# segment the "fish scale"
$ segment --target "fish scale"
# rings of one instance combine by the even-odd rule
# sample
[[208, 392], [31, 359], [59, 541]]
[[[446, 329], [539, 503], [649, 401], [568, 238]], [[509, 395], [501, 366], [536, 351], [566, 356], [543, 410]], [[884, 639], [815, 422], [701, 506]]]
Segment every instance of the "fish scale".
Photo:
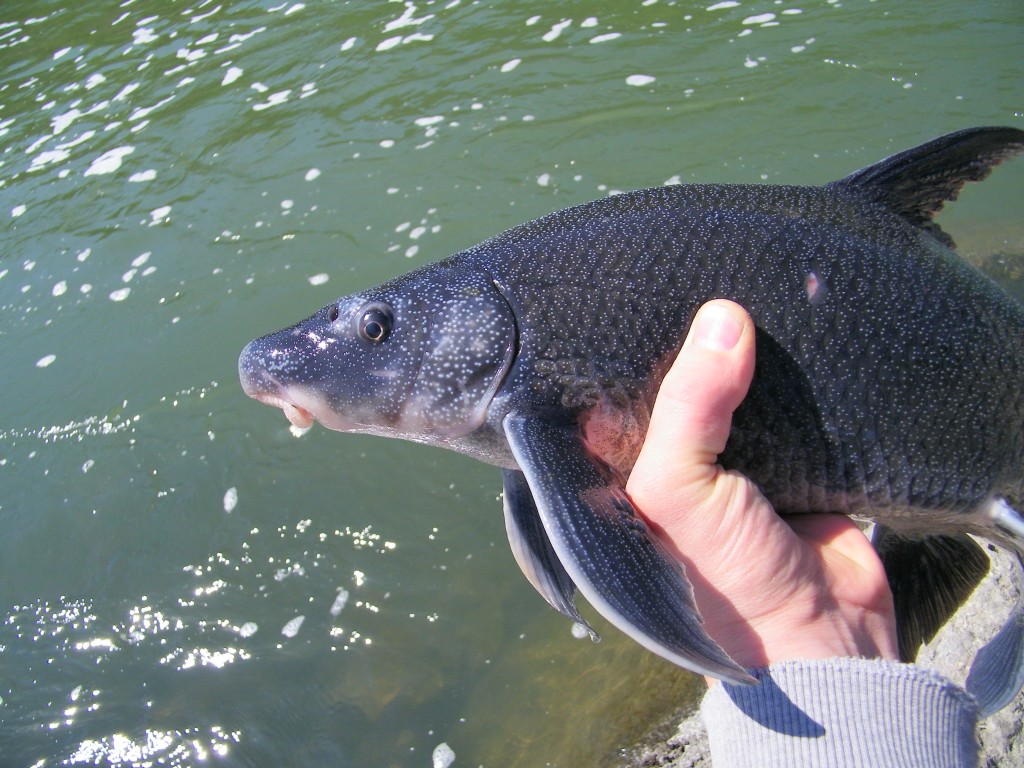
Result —
[[[586, 626], [574, 603], [578, 591], [613, 624], [649, 649], [682, 666], [741, 685], [756, 682], [704, 632], [688, 578], [630, 503], [623, 486], [641, 447], [657, 390], [699, 306], [715, 297], [738, 301], [756, 322], [756, 367], [749, 393], [737, 410], [721, 463], [752, 478], [781, 513], [836, 511], [876, 520], [874, 538], [895, 599], [901, 656], [909, 661], [972, 591], [988, 569], [987, 555], [967, 534], [977, 534], [1024, 554], [1024, 524], [1013, 508], [1024, 497], [1024, 308], [960, 258], [933, 217], [969, 181], [981, 180], [1002, 160], [1024, 151], [1024, 132], [1011, 128], [978, 128], [947, 134], [821, 187], [700, 184], [637, 190], [559, 211], [502, 233], [461, 253], [329, 305], [291, 328], [254, 340], [241, 353], [239, 371], [245, 393], [284, 410], [293, 423], [410, 439], [459, 451], [503, 468], [505, 525], [515, 558], [531, 583], [556, 610]], [[1024, 598], [999, 634], [979, 652], [967, 684], [987, 713], [1007, 704], [1024, 683]]]

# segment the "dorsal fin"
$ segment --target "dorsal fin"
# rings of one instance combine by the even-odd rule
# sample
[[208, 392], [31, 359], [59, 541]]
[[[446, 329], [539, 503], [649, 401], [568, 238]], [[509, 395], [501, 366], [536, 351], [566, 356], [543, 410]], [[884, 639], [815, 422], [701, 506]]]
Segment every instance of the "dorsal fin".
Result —
[[953, 241], [932, 220], [946, 201], [954, 201], [965, 183], [979, 181], [987, 177], [994, 166], [1005, 159], [1024, 152], [1024, 130], [1007, 127], [978, 127], [951, 133], [886, 158], [829, 185], [852, 187], [901, 216], [914, 225], [923, 228], [949, 247], [954, 247]]

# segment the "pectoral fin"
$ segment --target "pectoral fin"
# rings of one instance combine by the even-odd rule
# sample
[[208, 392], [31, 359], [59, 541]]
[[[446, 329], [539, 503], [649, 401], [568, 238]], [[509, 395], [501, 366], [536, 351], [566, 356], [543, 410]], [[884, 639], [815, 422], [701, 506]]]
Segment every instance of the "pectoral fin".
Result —
[[575, 425], [553, 423], [513, 412], [503, 422], [509, 444], [529, 486], [549, 543], [572, 583], [607, 620], [648, 649], [685, 668], [736, 683], [750, 684], [756, 681], [736, 663], [705, 633], [683, 566], [668, 555], [633, 508], [619, 479], [587, 454]]
[[506, 528], [513, 555], [527, 579], [550, 605], [567, 617], [586, 628], [595, 642], [599, 641], [599, 636], [579, 613], [575, 605], [576, 586], [565, 570], [551, 546], [541, 521], [532, 493], [522, 472], [505, 469], [503, 473], [503, 504]]
[[981, 717], [988, 717], [1010, 704], [1024, 685], [1024, 598], [1020, 598], [1003, 627], [990, 641], [975, 654], [965, 685], [967, 691], [975, 697], [979, 704]]
[[1024, 522], [1018, 512], [1001, 499], [994, 499], [990, 505], [989, 513], [993, 521], [1006, 535], [1016, 552], [1013, 575], [1018, 592], [1017, 600], [1010, 614], [1000, 631], [983, 647], [975, 655], [964, 687], [978, 700], [982, 717], [988, 717], [1011, 703], [1024, 685], [1024, 585], [1022, 581], [1024, 541]]

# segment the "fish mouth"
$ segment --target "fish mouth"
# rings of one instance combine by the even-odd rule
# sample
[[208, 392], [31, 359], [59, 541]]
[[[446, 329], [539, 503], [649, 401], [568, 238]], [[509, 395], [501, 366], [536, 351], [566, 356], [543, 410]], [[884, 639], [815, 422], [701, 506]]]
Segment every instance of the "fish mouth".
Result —
[[238, 364], [239, 379], [244, 393], [257, 401], [282, 410], [285, 416], [294, 427], [303, 430], [309, 429], [317, 419], [318, 403], [312, 398], [301, 392], [294, 386], [283, 382], [266, 368], [263, 361], [265, 350], [261, 344], [261, 338], [247, 344], [240, 354]]
[[252, 372], [248, 371], [243, 371], [241, 382], [244, 393], [248, 396], [271, 407], [280, 408], [290, 423], [300, 429], [309, 429], [316, 419], [312, 410], [300, 402], [305, 398], [296, 397], [292, 389], [278, 380], [272, 375], [265, 371]]
[[286, 397], [278, 394], [264, 393], [251, 395], [255, 399], [267, 405], [281, 409], [290, 423], [298, 429], [309, 429], [316, 420], [312, 412], [293, 402]]
[[243, 390], [246, 395], [264, 404], [281, 409], [288, 421], [297, 429], [308, 430], [316, 421], [328, 429], [338, 431], [352, 431], [359, 428], [359, 424], [343, 415], [333, 408], [324, 396], [315, 390], [302, 385], [285, 383], [264, 369], [249, 370], [243, 368], [240, 378]]

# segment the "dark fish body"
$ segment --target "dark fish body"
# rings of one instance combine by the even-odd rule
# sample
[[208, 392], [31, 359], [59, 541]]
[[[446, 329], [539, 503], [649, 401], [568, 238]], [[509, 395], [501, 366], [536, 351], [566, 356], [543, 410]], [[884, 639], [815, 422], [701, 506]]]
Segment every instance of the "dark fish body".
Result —
[[[983, 535], [1021, 552], [1019, 533], [993, 521], [996, 508], [1011, 518], [1024, 499], [1024, 309], [959, 257], [931, 217], [969, 181], [980, 180], [1001, 160], [1024, 150], [1024, 132], [1013, 129], [972, 129], [936, 139], [823, 187], [720, 185], [682, 185], [635, 191], [556, 212], [513, 229], [446, 259], [330, 305], [299, 324], [250, 343], [239, 360], [245, 392], [284, 411], [294, 423], [402, 437], [458, 450], [503, 468], [506, 522], [514, 552], [526, 576], [554, 607], [583, 624], [573, 602], [576, 587], [608, 618], [650, 649], [686, 667], [742, 683], [750, 680], [703, 632], [685, 575], [635, 514], [622, 487], [643, 441], [655, 394], [699, 306], [713, 298], [731, 298], [749, 310], [757, 327], [757, 367], [750, 393], [738, 410], [722, 462], [755, 480], [780, 512], [836, 511], [870, 517], [882, 524], [877, 541], [899, 608], [913, 613], [923, 600], [933, 618], [901, 625], [901, 647], [911, 657], [983, 577], [988, 561], [966, 533]], [[952, 556], [965, 561], [964, 574], [929, 581], [920, 576]], [[1003, 642], [1024, 668], [1024, 632]]]
[[[525, 393], [534, 406], [563, 410], [573, 418], [596, 410], [626, 426], [627, 443], [614, 462], [623, 473], [633, 466], [656, 390], [698, 307], [712, 298], [729, 298], [748, 308], [757, 324], [759, 363], [751, 394], [739, 411], [723, 463], [754, 478], [781, 511], [825, 510], [921, 513], [920, 527], [934, 529], [933, 509], [969, 513], [992, 493], [1018, 499], [1024, 478], [1024, 308], [931, 235], [840, 186], [820, 188], [698, 185], [641, 190], [558, 212], [503, 234], [449, 260], [451, 268], [489, 273], [515, 314], [520, 348], [502, 390], [510, 393], [505, 407], [514, 407], [516, 393]], [[493, 407], [486, 430], [500, 430], [502, 411]]]

